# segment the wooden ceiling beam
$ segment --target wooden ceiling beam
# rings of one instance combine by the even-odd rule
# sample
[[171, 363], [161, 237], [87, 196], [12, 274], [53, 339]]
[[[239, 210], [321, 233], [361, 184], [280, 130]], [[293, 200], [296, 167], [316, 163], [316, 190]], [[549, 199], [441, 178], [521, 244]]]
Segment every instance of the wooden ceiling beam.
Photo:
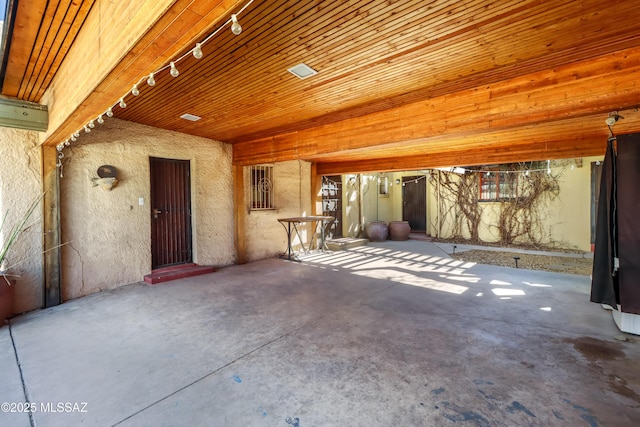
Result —
[[341, 153], [359, 149], [371, 149], [394, 143], [396, 148], [406, 143], [425, 143], [444, 137], [456, 144], [464, 144], [467, 135], [513, 129], [571, 118], [600, 115], [603, 121], [608, 112], [637, 106], [640, 101], [640, 47], [616, 53], [479, 87], [309, 129], [234, 144], [234, 164], [252, 164], [297, 159], [310, 159], [325, 154], [339, 161]]
[[384, 159], [372, 159], [348, 162], [322, 163], [316, 163], [316, 170], [319, 175], [328, 175], [371, 172], [381, 172], [404, 171], [456, 166], [466, 166], [489, 165], [544, 160], [560, 159], [604, 155], [606, 148], [606, 138], [594, 138], [582, 141], [577, 145], [566, 145], [566, 141], [557, 141], [541, 143], [530, 142], [519, 147], [518, 151], [512, 151], [505, 147], [496, 150], [490, 155], [474, 150], [458, 152], [453, 151], [418, 155], [392, 157]]
[[[604, 121], [607, 115], [593, 115], [550, 122], [513, 129], [508, 129], [466, 136], [458, 139], [444, 136], [422, 143], [393, 145], [379, 149], [367, 150], [357, 150], [337, 156], [324, 155], [314, 157], [311, 161], [317, 164], [317, 170], [324, 175], [361, 172], [410, 170], [439, 167], [484, 165], [576, 157], [603, 155], [610, 132]], [[625, 119], [620, 119], [613, 128], [615, 134], [623, 134], [640, 132], [640, 110], [632, 109], [618, 112]]]
[[247, 1], [235, 0], [222, 0], [207, 2], [195, 2], [191, 0], [146, 0], [138, 2], [117, 2], [98, 0], [87, 17], [82, 29], [40, 102], [49, 107], [49, 130], [41, 136], [41, 142], [50, 145], [59, 143], [110, 107], [131, 89], [132, 85], [151, 72], [156, 70], [181, 53], [188, 46], [203, 38], [214, 25], [222, 21]]

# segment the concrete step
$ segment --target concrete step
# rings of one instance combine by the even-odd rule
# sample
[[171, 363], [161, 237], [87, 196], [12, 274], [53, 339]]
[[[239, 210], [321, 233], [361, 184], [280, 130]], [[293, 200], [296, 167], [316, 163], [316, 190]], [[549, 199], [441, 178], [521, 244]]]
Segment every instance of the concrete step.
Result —
[[144, 276], [144, 282], [151, 284], [155, 284], [188, 277], [212, 273], [216, 271], [216, 268], [209, 266], [200, 266], [194, 263], [189, 263], [187, 264], [182, 264], [153, 270], [151, 273]]
[[331, 239], [326, 241], [327, 248], [332, 251], [335, 251], [349, 249], [355, 247], [367, 245], [369, 239], [347, 238], [338, 238], [336, 239]]

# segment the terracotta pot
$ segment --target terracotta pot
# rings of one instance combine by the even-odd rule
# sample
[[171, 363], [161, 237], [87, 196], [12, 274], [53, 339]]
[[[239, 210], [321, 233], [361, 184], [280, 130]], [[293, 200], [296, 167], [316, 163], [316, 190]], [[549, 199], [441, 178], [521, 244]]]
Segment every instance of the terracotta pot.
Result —
[[0, 276], [0, 325], [4, 323], [4, 321], [13, 315], [14, 304], [15, 296], [15, 281], [9, 279], [4, 276]]
[[393, 221], [389, 223], [389, 240], [400, 241], [408, 240], [411, 229], [408, 221]]
[[386, 223], [382, 221], [376, 221], [372, 222], [369, 222], [366, 227], [366, 232], [367, 238], [371, 241], [375, 242], [386, 241], [388, 234], [388, 227]]

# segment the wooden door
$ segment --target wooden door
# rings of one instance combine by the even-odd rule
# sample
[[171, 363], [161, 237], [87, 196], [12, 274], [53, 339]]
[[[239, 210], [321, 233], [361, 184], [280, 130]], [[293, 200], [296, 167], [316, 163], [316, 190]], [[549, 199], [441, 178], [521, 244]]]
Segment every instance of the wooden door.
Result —
[[151, 235], [152, 265], [153, 269], [174, 265], [192, 262], [191, 206], [190, 187], [190, 162], [186, 160], [178, 160], [155, 158], [150, 158], [151, 192], [150, 206], [151, 210]]
[[326, 238], [337, 238], [342, 237], [342, 184], [340, 175], [335, 175], [333, 176], [323, 176], [322, 193], [323, 215], [328, 216], [332, 216], [336, 219], [331, 224], [328, 230], [326, 230]]
[[408, 221], [412, 231], [421, 232], [426, 232], [426, 176], [409, 176], [402, 178], [403, 216], [403, 221]]

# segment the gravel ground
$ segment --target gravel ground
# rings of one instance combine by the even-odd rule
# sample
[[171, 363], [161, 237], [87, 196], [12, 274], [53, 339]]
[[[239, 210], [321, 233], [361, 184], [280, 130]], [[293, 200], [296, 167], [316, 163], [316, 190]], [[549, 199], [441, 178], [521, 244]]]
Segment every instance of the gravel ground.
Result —
[[518, 268], [549, 271], [563, 273], [589, 276], [592, 272], [592, 259], [588, 258], [580, 258], [538, 255], [519, 253], [495, 251], [471, 250], [449, 255], [453, 258], [469, 262], [510, 267], [515, 267], [515, 261], [513, 257], [518, 256]]

